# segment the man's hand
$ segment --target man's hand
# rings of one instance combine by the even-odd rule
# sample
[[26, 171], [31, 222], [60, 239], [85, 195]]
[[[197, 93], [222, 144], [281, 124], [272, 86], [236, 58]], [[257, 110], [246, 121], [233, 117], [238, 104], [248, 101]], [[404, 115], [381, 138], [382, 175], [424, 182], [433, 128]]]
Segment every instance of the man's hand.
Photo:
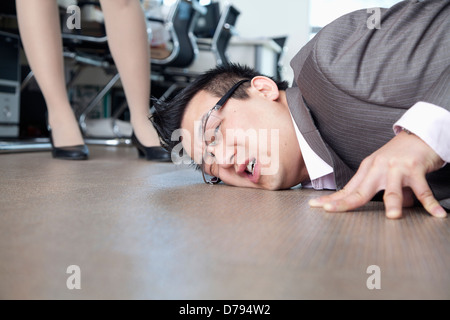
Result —
[[425, 177], [427, 173], [438, 170], [445, 163], [425, 142], [415, 135], [401, 132], [389, 142], [364, 160], [355, 175], [343, 189], [330, 195], [311, 200], [309, 204], [313, 207], [321, 207], [330, 212], [343, 212], [355, 209], [369, 202], [378, 191], [385, 190], [383, 199], [386, 211], [386, 216], [393, 219], [402, 218], [402, 207], [413, 206], [413, 193], [428, 212], [435, 217], [446, 217], [446, 212], [434, 197]]

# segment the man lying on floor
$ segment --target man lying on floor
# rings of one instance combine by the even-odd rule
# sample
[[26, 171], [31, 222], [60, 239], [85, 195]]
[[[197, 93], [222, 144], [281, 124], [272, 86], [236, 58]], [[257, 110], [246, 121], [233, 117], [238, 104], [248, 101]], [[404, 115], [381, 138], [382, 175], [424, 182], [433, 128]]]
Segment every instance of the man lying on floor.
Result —
[[311, 200], [310, 205], [331, 212], [342, 212], [357, 208], [367, 203], [384, 190], [383, 198], [387, 218], [399, 218], [402, 214], [402, 208], [420, 203], [432, 216], [445, 217], [450, 205], [450, 140], [450, 35], [450, 1], [403, 1], [389, 9], [381, 9], [379, 28], [370, 28], [368, 21], [370, 14], [367, 10], [360, 10], [341, 17], [322, 29], [294, 58], [291, 63], [295, 76], [293, 86], [289, 88], [285, 82], [278, 82], [251, 69], [237, 65], [218, 67], [201, 76], [170, 101], [157, 101], [151, 120], [159, 133], [163, 145], [172, 152], [174, 160], [181, 153], [186, 154], [201, 168], [205, 182], [213, 184], [222, 181], [229, 185], [277, 190], [290, 188], [297, 185], [318, 189], [340, 190], [330, 195]]

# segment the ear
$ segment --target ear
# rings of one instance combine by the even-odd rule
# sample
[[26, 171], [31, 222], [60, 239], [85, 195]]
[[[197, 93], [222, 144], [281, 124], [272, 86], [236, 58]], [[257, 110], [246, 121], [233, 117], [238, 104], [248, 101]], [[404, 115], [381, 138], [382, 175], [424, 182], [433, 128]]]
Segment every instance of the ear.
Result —
[[277, 100], [279, 97], [279, 92], [278, 88], [276, 84], [272, 79], [262, 76], [257, 76], [252, 79], [251, 84], [252, 88], [254, 89], [265, 97], [273, 101]]

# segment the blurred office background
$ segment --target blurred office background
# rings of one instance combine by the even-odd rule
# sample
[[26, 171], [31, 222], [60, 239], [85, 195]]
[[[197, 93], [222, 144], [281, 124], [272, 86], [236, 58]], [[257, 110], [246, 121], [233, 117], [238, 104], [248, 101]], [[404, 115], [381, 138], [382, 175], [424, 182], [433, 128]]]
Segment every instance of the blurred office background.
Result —
[[[219, 63], [233, 62], [250, 65], [265, 74], [286, 80], [291, 83], [293, 76], [289, 63], [293, 56], [324, 26], [340, 16], [358, 9], [392, 6], [400, 0], [209, 0], [140, 0], [149, 20], [148, 25], [152, 56], [152, 95], [158, 98], [165, 94], [175, 92], [199, 74]], [[76, 114], [82, 124], [91, 123], [84, 127], [86, 137], [124, 138], [131, 130], [125, 98], [113, 62], [107, 58], [107, 43], [92, 42], [94, 48], [88, 48], [91, 40], [77, 37], [84, 36], [102, 38], [104, 31], [101, 9], [90, 1], [58, 0], [61, 10], [62, 28], [71, 38], [65, 38], [66, 72], [69, 85], [68, 92]], [[45, 123], [45, 105], [36, 83], [32, 78], [20, 42], [20, 38], [14, 20], [14, 0], [2, 0], [0, 7], [0, 98], [0, 138], [12, 139], [33, 138], [47, 135]], [[176, 6], [181, 7], [176, 18], [182, 20], [188, 17], [189, 12], [197, 12], [194, 31], [197, 49], [192, 60], [180, 61], [170, 56], [174, 46], [168, 27], [173, 25], [172, 21], [167, 21]], [[83, 4], [81, 12], [82, 30], [66, 30], [64, 22], [68, 15], [64, 10], [71, 4]], [[226, 27], [228, 33], [221, 32], [218, 42], [223, 41], [220, 54], [226, 54], [225, 59], [211, 54], [211, 44], [219, 31]], [[222, 18], [231, 6], [234, 16], [219, 26]], [[194, 4], [205, 11], [189, 8]], [[181, 52], [188, 50], [180, 44]], [[87, 56], [82, 52], [88, 50]]]

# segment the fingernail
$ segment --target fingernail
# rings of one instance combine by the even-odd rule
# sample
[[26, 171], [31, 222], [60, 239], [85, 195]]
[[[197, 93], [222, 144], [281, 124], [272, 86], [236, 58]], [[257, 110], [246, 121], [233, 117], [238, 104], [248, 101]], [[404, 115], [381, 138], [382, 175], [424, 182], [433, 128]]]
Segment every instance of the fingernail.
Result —
[[447, 215], [446, 211], [441, 207], [435, 207], [433, 210], [433, 215], [436, 217], [441, 218], [445, 218]]
[[323, 209], [327, 211], [335, 211], [336, 209], [336, 205], [333, 203], [327, 203], [323, 205]]
[[309, 200], [308, 204], [312, 207], [322, 207], [322, 203], [319, 198], [315, 198], [317, 199], [313, 199]]

